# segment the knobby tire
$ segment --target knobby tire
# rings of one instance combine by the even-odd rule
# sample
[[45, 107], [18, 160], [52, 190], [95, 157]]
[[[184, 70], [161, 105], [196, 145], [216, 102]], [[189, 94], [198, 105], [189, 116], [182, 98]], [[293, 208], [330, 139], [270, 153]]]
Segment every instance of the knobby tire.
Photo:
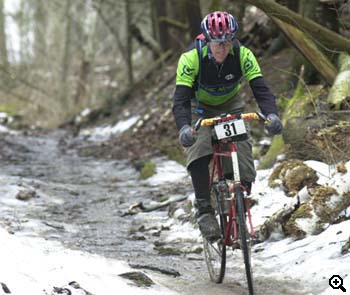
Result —
[[247, 283], [248, 285], [249, 295], [253, 295], [254, 293], [253, 284], [252, 271], [250, 257], [250, 242], [247, 241], [250, 239], [246, 221], [245, 206], [244, 196], [241, 188], [237, 187], [235, 190], [235, 197], [237, 209], [237, 214], [239, 234], [240, 243], [244, 261], [246, 273]]
[[224, 233], [226, 225], [226, 217], [218, 212], [223, 212], [219, 209], [220, 204], [217, 193], [215, 192], [214, 185], [211, 193], [214, 200], [215, 206], [212, 207], [215, 208], [215, 215], [219, 222], [221, 233], [222, 238], [215, 242], [211, 242], [204, 238], [203, 239], [204, 253], [210, 279], [216, 283], [222, 283], [225, 275], [226, 265], [226, 246], [224, 240]]

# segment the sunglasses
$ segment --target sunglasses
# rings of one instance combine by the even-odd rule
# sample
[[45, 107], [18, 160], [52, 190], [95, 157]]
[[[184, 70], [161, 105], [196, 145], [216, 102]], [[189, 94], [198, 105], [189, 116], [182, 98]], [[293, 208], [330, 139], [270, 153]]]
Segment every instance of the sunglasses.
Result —
[[223, 48], [227, 49], [231, 47], [232, 43], [231, 41], [215, 42], [211, 41], [213, 42], [210, 42], [211, 47], [214, 49], [218, 49], [223, 47]]

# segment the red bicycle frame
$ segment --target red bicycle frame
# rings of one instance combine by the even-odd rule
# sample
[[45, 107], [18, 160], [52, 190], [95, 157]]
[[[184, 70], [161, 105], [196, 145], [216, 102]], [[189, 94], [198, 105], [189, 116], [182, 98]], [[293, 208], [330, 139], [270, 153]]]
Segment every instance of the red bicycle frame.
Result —
[[[213, 161], [213, 165], [211, 173], [210, 182], [210, 188], [211, 190], [213, 185], [215, 173], [216, 170], [219, 181], [224, 178], [220, 157], [227, 157], [231, 158], [233, 167], [233, 173], [234, 181], [230, 188], [229, 186], [230, 202], [230, 211], [225, 221], [225, 233], [224, 242], [226, 246], [232, 246], [237, 239], [237, 235], [236, 210], [234, 195], [235, 190], [237, 186], [241, 187], [244, 192], [247, 189], [241, 184], [238, 164], [237, 153], [237, 148], [235, 143], [231, 142], [229, 144], [229, 151], [223, 149], [222, 144], [218, 143], [213, 145], [214, 150]], [[249, 225], [250, 230], [250, 234], [253, 238], [255, 236], [255, 232], [253, 227], [251, 214], [250, 209], [250, 199], [245, 197], [245, 204]]]

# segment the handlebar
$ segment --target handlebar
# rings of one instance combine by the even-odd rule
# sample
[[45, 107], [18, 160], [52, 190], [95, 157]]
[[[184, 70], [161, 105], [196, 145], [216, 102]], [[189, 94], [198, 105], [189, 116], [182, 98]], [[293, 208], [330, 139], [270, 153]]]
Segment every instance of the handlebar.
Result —
[[198, 131], [201, 126], [210, 126], [223, 122], [235, 119], [243, 119], [249, 121], [254, 121], [252, 120], [259, 121], [263, 121], [265, 125], [266, 124], [268, 123], [268, 120], [265, 115], [259, 112], [254, 112], [256, 113], [245, 113], [234, 115], [235, 114], [230, 114], [204, 119], [202, 118], [198, 119], [194, 126], [194, 130]]

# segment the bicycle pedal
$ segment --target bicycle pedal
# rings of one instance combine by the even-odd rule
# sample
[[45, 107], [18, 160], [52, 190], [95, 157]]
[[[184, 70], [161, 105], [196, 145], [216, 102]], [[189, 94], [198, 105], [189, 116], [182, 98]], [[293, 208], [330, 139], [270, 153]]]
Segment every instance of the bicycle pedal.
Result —
[[232, 246], [231, 244], [232, 250], [241, 249], [241, 248], [240, 244], [236, 241], [232, 242]]

